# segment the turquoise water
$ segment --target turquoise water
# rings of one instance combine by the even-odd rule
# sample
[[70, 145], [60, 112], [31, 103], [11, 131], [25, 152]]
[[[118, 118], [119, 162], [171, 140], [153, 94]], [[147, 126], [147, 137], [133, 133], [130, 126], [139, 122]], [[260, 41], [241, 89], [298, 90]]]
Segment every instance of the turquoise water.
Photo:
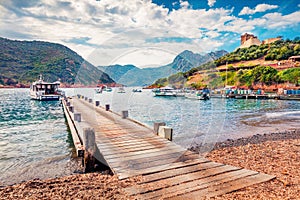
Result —
[[68, 95], [82, 94], [95, 100], [99, 100], [101, 105], [110, 104], [113, 111], [118, 112], [125, 110], [129, 110], [129, 117], [133, 118], [151, 127], [155, 121], [164, 121], [166, 124], [174, 129], [174, 142], [186, 148], [203, 143], [213, 143], [225, 140], [229, 138], [235, 139], [256, 134], [275, 132], [291, 129], [300, 128], [300, 101], [257, 100], [247, 99], [249, 100], [237, 99], [212, 99], [208, 101], [201, 101], [177, 97], [154, 97], [151, 90], [145, 90], [141, 93], [133, 93], [131, 88], [126, 88], [126, 93], [118, 93], [118, 89], [114, 88], [113, 92], [105, 92], [101, 94], [96, 94], [92, 88], [90, 89], [71, 89], [67, 90]]
[[[260, 133], [267, 133], [299, 128], [300, 124], [300, 101], [253, 100], [217, 99], [212, 99], [208, 101], [201, 101], [182, 98], [174, 98], [154, 97], [151, 90], [145, 90], [141, 93], [131, 93], [132, 88], [126, 88], [126, 93], [118, 93], [115, 87], [112, 92], [106, 92], [102, 94], [95, 94], [94, 89], [64, 89], [68, 95], [81, 94], [100, 101], [100, 105], [110, 104], [113, 111], [118, 112], [128, 109], [130, 117], [152, 127], [154, 121], [163, 121], [174, 130], [174, 142], [186, 148], [203, 143], [212, 143], [211, 149], [215, 142], [225, 140], [229, 138], [238, 138]], [[69, 134], [60, 102], [56, 101], [48, 102], [42, 102], [30, 100], [29, 89], [0, 89], [0, 174], [0, 185], [10, 184], [35, 178], [48, 178], [71, 174], [78, 169], [78, 160], [72, 158], [73, 150], [72, 142]]]
[[65, 175], [74, 173], [76, 161], [71, 158], [73, 148], [67, 128], [62, 108], [59, 101], [43, 102], [30, 100], [29, 93], [29, 89], [0, 89], [0, 113], [1, 111], [0, 121], [0, 184], [10, 184], [34, 178], [47, 178]]

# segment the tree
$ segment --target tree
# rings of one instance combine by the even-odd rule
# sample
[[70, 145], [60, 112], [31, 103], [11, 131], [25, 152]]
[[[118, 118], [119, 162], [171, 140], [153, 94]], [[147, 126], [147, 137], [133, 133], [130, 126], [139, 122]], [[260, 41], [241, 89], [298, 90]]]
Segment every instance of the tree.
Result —
[[278, 71], [275, 69], [269, 66], [258, 66], [252, 70], [252, 76], [253, 82], [258, 83], [269, 84], [274, 82], [278, 82], [279, 81], [278, 74], [277, 76]]
[[290, 82], [296, 84], [294, 85], [298, 85], [300, 81], [300, 68], [292, 68], [284, 70], [280, 72], [279, 71], [279, 76], [282, 80]]

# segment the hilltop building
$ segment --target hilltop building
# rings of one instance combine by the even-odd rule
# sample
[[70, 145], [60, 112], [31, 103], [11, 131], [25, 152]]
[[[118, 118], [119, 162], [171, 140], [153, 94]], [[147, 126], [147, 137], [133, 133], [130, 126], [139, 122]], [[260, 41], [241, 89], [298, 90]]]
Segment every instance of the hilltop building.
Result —
[[241, 44], [239, 48], [245, 48], [249, 47], [253, 45], [257, 45], [258, 46], [262, 44], [269, 44], [274, 42], [278, 40], [281, 40], [281, 37], [273, 38], [269, 38], [265, 40], [264, 40], [261, 42], [258, 38], [258, 37], [252, 34], [244, 33], [246, 34], [241, 35]]

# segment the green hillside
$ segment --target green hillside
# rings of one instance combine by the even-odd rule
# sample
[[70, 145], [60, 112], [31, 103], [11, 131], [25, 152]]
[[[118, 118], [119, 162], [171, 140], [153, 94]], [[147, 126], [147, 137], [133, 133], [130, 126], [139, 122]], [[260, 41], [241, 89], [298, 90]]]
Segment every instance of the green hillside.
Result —
[[[181, 72], [165, 78], [158, 79], [151, 87], [158, 87], [168, 85], [174, 85], [178, 87], [187, 87], [202, 88], [207, 86], [213, 88], [223, 87], [227, 85], [245, 86], [250, 87], [255, 84], [262, 84], [266, 85], [279, 84], [288, 82], [296, 85], [300, 85], [300, 66], [299, 62], [294, 64], [294, 68], [279, 70], [272, 67], [258, 64], [258, 65], [253, 66], [253, 61], [262, 60], [268, 61], [270, 60], [275, 62], [280, 61], [285, 61], [290, 57], [296, 55], [300, 55], [300, 37], [297, 37], [293, 40], [280, 40], [270, 44], [265, 44], [258, 46], [252, 46], [248, 48], [240, 48], [217, 59], [194, 68], [184, 73]], [[235, 68], [231, 65], [239, 62], [243, 61], [247, 64], [243, 64], [242, 69]], [[228, 64], [227, 71], [219, 71], [217, 67], [221, 65], [225, 65]]]
[[300, 54], [300, 37], [297, 37], [293, 40], [279, 40], [274, 42], [270, 44], [263, 44], [259, 46], [254, 45], [248, 48], [239, 48], [232, 52], [222, 57], [221, 57], [214, 62], [216, 66], [223, 65], [227, 62], [228, 64], [237, 62], [241, 61], [245, 61], [257, 59], [263, 57], [267, 60], [278, 60], [278, 61], [287, 59], [291, 56]]
[[109, 76], [86, 61], [75, 52], [63, 45], [53, 43], [38, 41], [19, 41], [0, 38], [1, 49], [0, 50], [0, 84], [5, 86], [9, 85], [13, 86], [22, 84], [27, 85], [36, 80], [41, 73], [46, 81], [55, 81], [59, 80], [65, 84], [77, 84], [86, 85], [99, 83], [112, 83], [114, 82]]

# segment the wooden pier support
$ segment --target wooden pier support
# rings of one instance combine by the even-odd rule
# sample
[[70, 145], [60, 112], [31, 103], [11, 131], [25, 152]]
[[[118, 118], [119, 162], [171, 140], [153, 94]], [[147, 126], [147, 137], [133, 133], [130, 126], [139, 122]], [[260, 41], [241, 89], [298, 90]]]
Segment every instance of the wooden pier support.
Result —
[[72, 105], [68, 106], [69, 111], [73, 113], [74, 111], [74, 106], [70, 106]]
[[74, 113], [74, 120], [78, 122], [81, 122], [81, 113]]
[[95, 101], [95, 106], [100, 106], [100, 101]]
[[108, 104], [105, 105], [105, 110], [108, 111], [110, 110], [110, 105]]
[[64, 102], [63, 103], [63, 107], [67, 121], [68, 121], [69, 126], [73, 141], [76, 151], [77, 156], [79, 157], [83, 157], [84, 155], [84, 149], [82, 145], [81, 141], [78, 135], [77, 130], [74, 123], [73, 122], [70, 115], [70, 111], [69, 113], [66, 105], [66, 101]]
[[122, 111], [121, 114], [122, 118], [125, 119], [128, 117], [128, 111], [126, 110], [127, 111]]
[[172, 139], [173, 129], [171, 127], [165, 126], [159, 126], [158, 135], [164, 138], [170, 140], [168, 141], [172, 141]]
[[159, 127], [161, 126], [165, 126], [167, 124], [164, 122], [155, 122], [154, 125], [154, 133], [157, 134], [158, 134]]
[[94, 169], [96, 161], [94, 156], [96, 152], [96, 148], [95, 137], [95, 133], [93, 128], [84, 128], [83, 131], [83, 144], [85, 149], [84, 160], [84, 173], [94, 171]]

